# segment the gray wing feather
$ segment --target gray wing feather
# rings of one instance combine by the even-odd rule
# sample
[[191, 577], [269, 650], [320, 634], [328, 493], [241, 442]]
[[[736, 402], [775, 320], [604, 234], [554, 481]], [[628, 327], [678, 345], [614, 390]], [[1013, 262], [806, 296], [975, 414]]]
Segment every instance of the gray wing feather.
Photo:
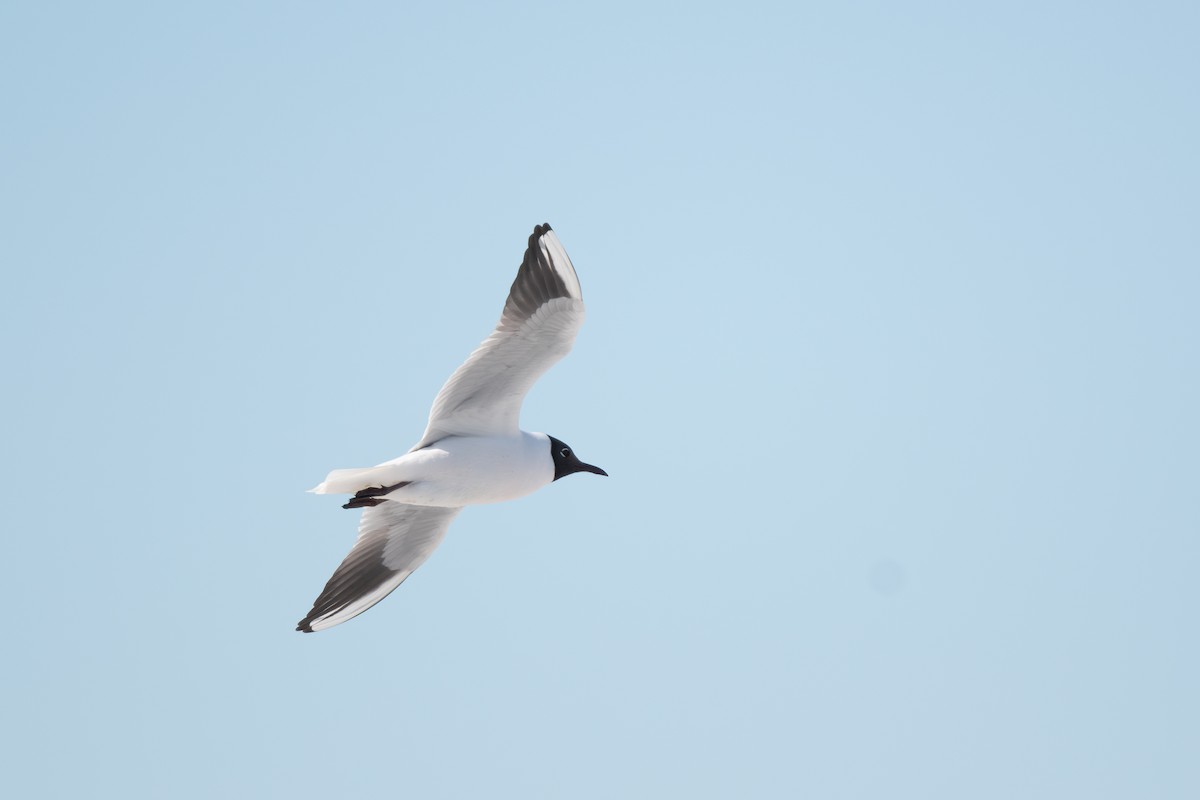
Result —
[[569, 352], [585, 315], [580, 285], [572, 263], [548, 224], [536, 226], [494, 332], [480, 345], [445, 384], [433, 404], [427, 429], [414, 451], [448, 435], [513, 435], [518, 431], [520, 407], [526, 393], [544, 372]]
[[307, 632], [329, 628], [356, 616], [382, 600], [423, 563], [443, 539], [450, 523], [461, 509], [405, 505], [390, 500], [363, 512], [355, 545], [329, 580], [307, 616], [297, 624], [297, 630]]

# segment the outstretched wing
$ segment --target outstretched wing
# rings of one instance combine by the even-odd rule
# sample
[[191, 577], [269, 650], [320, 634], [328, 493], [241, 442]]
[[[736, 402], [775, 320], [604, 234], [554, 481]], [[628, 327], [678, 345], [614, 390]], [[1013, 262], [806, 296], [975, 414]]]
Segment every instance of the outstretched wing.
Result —
[[297, 624], [297, 631], [311, 632], [335, 626], [361, 613], [380, 601], [396, 588], [425, 561], [442, 540], [450, 523], [461, 509], [405, 505], [389, 500], [363, 511], [356, 544], [329, 580], [306, 617]]
[[579, 280], [567, 254], [548, 224], [535, 227], [497, 328], [452, 375], [434, 401], [426, 431], [414, 451], [448, 435], [515, 435], [518, 431], [520, 407], [527, 392], [544, 372], [569, 352], [585, 315]]

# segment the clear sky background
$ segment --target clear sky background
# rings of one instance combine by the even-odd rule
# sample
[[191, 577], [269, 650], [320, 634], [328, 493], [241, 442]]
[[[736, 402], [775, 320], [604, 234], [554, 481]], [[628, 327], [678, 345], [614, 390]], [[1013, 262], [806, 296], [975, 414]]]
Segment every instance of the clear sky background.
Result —
[[[1200, 422], [1200, 14], [1195, 3], [414, 4], [410, 3], [6, 3], [0, 13], [1, 560], [7, 611], [0, 663], [0, 793], [6, 797], [833, 798], [1192, 798], [1200, 796]], [[574, 476], [513, 504], [467, 509], [431, 560], [384, 603], [344, 626], [311, 636], [292, 631], [354, 539], [358, 514], [305, 492], [330, 470], [394, 458], [418, 439], [437, 388], [494, 325], [533, 224], [551, 222], [577, 265], [591, 313], [574, 350], [528, 397], [522, 424], [560, 436], [613, 477]]]

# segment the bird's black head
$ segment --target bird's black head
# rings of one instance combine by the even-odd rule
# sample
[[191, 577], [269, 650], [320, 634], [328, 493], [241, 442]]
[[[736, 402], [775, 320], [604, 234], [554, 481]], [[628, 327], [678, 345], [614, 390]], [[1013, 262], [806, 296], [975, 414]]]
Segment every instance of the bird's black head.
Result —
[[577, 472], [589, 472], [600, 475], [607, 476], [607, 472], [598, 467], [584, 463], [577, 459], [572, 449], [562, 441], [550, 435], [551, 454], [553, 459], [555, 470], [554, 481]]

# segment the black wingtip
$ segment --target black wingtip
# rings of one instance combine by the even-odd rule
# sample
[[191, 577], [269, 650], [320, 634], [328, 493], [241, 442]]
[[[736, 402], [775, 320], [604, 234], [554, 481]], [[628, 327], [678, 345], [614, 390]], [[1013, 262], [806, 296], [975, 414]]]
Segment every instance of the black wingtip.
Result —
[[314, 632], [311, 626], [311, 620], [305, 619], [300, 621], [295, 629], [295, 630], [299, 632], [310, 633]]
[[552, 230], [551, 226], [547, 222], [540, 225], [535, 225], [534, 231], [529, 238], [528, 246], [532, 248], [543, 235]]

